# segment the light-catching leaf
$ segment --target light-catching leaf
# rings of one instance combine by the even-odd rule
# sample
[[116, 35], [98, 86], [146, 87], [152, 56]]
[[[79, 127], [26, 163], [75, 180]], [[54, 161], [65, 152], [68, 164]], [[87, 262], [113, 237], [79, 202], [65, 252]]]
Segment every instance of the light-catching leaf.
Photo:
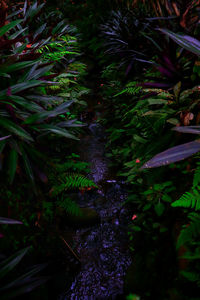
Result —
[[171, 148], [165, 151], [160, 153], [155, 156], [150, 160], [144, 164], [141, 168], [142, 169], [148, 168], [152, 168], [166, 165], [182, 160], [200, 151], [200, 141], [198, 140], [195, 141], [187, 143], [177, 146]]
[[200, 54], [200, 41], [190, 36], [182, 34], [177, 34], [169, 30], [165, 29], [158, 29], [162, 32], [167, 35], [171, 38], [178, 44], [183, 48], [199, 56]]

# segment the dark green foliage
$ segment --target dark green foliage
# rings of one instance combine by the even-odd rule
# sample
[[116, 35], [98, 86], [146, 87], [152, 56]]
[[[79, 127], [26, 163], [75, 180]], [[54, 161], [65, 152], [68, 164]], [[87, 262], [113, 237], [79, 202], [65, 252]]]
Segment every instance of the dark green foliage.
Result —
[[190, 243], [198, 238], [200, 234], [200, 217], [198, 213], [191, 213], [188, 215], [189, 223], [190, 224], [184, 225], [177, 242], [177, 247], [178, 249], [181, 245], [190, 244]]
[[6, 276], [6, 281], [5, 281], [3, 286], [0, 286], [0, 295], [2, 300], [11, 299], [15, 298], [20, 295], [31, 291], [33, 289], [40, 285], [45, 283], [46, 282], [48, 278], [40, 277], [34, 277], [35, 273], [36, 274], [46, 267], [46, 265], [38, 265], [33, 267], [23, 274], [18, 274], [16, 278], [12, 279], [13, 275], [12, 273], [13, 271], [20, 262], [27, 252], [29, 248], [25, 248], [25, 249], [19, 251], [8, 258], [2, 261], [0, 261], [0, 274], [1, 282]]
[[71, 189], [81, 189], [91, 187], [96, 187], [96, 186], [93, 181], [80, 174], [64, 174], [66, 175], [62, 175], [62, 180], [61, 178], [62, 183], [59, 185], [53, 186], [53, 188], [52, 195], [55, 196], [59, 195], [60, 193], [65, 192]]
[[73, 216], [81, 216], [82, 214], [82, 213], [79, 206], [72, 200], [71, 200], [69, 196], [62, 196], [56, 201], [56, 205], [62, 208], [69, 214]]
[[[90, 170], [88, 164], [79, 160], [79, 155], [72, 153], [70, 156], [66, 157], [66, 162], [62, 163], [57, 163], [50, 167], [49, 174], [50, 181], [52, 186], [50, 193], [51, 197], [55, 200], [56, 206], [63, 208], [67, 213], [74, 215], [81, 215], [80, 209], [76, 202], [70, 198], [70, 191], [78, 191], [80, 190], [85, 191], [85, 190], [97, 187], [94, 182], [86, 177], [83, 173], [88, 173]], [[73, 173], [75, 172], [81, 172], [79, 173]]]
[[[28, 7], [26, 1], [21, 12], [19, 20], [11, 21], [16, 18], [15, 14], [8, 17], [12, 23], [1, 27], [1, 32], [2, 40], [0, 44], [1, 59], [0, 66], [0, 76], [2, 77], [0, 97], [1, 106], [0, 117], [1, 130], [0, 133], [2, 137], [6, 136], [8, 138], [0, 141], [2, 154], [6, 153], [4, 161], [6, 161], [8, 155], [8, 173], [10, 183], [13, 183], [17, 168], [22, 173], [24, 169], [27, 177], [34, 184], [35, 178], [33, 163], [35, 164], [38, 158], [33, 155], [39, 149], [39, 145], [35, 146], [37, 141], [46, 135], [53, 137], [58, 136], [73, 139], [77, 139], [70, 130], [70, 124], [66, 122], [60, 125], [57, 117], [62, 114], [68, 112], [68, 108], [74, 102], [62, 97], [47, 95], [47, 89], [43, 87], [56, 84], [48, 80], [59, 74], [52, 73], [55, 59], [49, 60], [40, 53], [45, 46], [50, 51], [49, 47], [53, 47], [56, 38], [61, 39], [61, 43], [67, 43], [68, 48], [65, 53], [61, 53], [60, 58], [63, 58], [66, 54], [69, 56], [74, 55], [69, 40], [70, 27], [66, 24], [64, 20], [57, 25], [50, 36], [49, 24], [41, 25], [41, 20], [38, 14], [44, 5], [38, 5], [36, 1], [32, 6]], [[6, 48], [4, 40], [10, 40]], [[3, 162], [3, 171], [6, 167], [6, 163]], [[81, 126], [75, 121], [76, 127]], [[30, 151], [26, 150], [27, 145]], [[32, 22], [34, 18], [34, 27]]]

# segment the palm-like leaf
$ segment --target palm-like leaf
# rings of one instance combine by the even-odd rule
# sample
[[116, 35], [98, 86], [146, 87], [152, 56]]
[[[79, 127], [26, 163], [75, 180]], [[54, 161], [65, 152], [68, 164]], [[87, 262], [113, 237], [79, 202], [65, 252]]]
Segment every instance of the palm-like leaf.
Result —
[[[10, 184], [14, 179], [18, 164], [22, 162], [27, 175], [33, 183], [34, 180], [33, 167], [31, 156], [34, 152], [34, 144], [37, 137], [47, 135], [51, 134], [72, 139], [78, 139], [70, 131], [70, 123], [63, 123], [60, 127], [59, 122], [53, 120], [58, 116], [67, 112], [69, 107], [74, 101], [66, 101], [61, 97], [45, 95], [39, 91], [39, 88], [56, 83], [49, 81], [49, 77], [54, 77], [58, 74], [50, 74], [53, 64], [45, 62], [42, 54], [37, 51], [49, 43], [50, 43], [52, 38], [49, 34], [50, 31], [47, 23], [42, 24], [38, 22], [38, 14], [44, 6], [44, 3], [40, 5], [35, 0], [30, 6], [26, 0], [22, 11], [14, 13], [8, 16], [10, 23], [0, 28], [0, 35], [4, 38], [0, 42], [0, 53], [3, 57], [0, 60], [0, 75], [2, 79], [2, 87], [0, 91], [0, 101], [1, 105], [0, 118], [1, 135], [0, 142], [0, 153], [11, 148], [10, 153], [6, 151], [6, 158], [8, 162], [8, 172]], [[58, 23], [53, 30], [54, 39], [55, 38], [65, 33], [70, 27], [63, 21]], [[17, 14], [21, 19], [12, 21]], [[28, 144], [31, 151], [27, 151], [26, 144]], [[35, 22], [33, 27], [33, 18]], [[68, 127], [67, 131], [64, 127]]]

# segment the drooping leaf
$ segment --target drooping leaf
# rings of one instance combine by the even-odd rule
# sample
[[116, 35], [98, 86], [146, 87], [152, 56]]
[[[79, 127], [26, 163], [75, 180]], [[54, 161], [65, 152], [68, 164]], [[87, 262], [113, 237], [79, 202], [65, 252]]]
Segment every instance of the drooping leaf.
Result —
[[10, 138], [8, 137], [11, 137], [11, 135], [10, 135], [2, 137], [1, 136], [0, 141]]
[[198, 126], [178, 126], [171, 129], [178, 132], [187, 133], [196, 134], [200, 134], [200, 126], [196, 125]]
[[65, 22], [63, 19], [62, 21], [58, 23], [54, 29], [52, 30], [52, 34], [55, 34], [56, 33], [61, 29]]
[[6, 129], [6, 130], [11, 132], [15, 134], [21, 138], [26, 140], [29, 141], [33, 141], [33, 139], [28, 132], [23, 129], [23, 128], [19, 126], [15, 123], [5, 118], [0, 118], [0, 126], [1, 126]]
[[182, 160], [200, 151], [200, 140], [198, 140], [191, 142], [187, 143], [177, 146], [171, 148], [165, 151], [160, 153], [155, 156], [150, 160], [144, 164], [141, 168], [142, 169], [148, 168], [152, 168], [166, 165]]
[[24, 224], [20, 221], [19, 221], [7, 218], [1, 217], [0, 218], [0, 224]]
[[44, 269], [47, 265], [48, 264], [40, 264], [35, 266], [29, 271], [17, 278], [8, 284], [0, 288], [0, 291], [3, 291], [17, 286], [21, 286], [25, 284], [34, 278], [31, 278], [31, 277], [39, 272]]
[[0, 69], [1, 72], [1, 68], [5, 73], [8, 73], [20, 70], [21, 69], [25, 69], [23, 68], [29, 67], [34, 64], [35, 64], [35, 61], [26, 61], [22, 62], [18, 62], [7, 66], [2, 65], [1, 64]]
[[[30, 80], [32, 81], [22, 82], [17, 84], [10, 87], [12, 95], [13, 94], [15, 94], [27, 89], [32, 88], [34, 87], [43, 85], [44, 83], [43, 81], [35, 80]], [[7, 92], [7, 89], [0, 92], [0, 97], [5, 96], [6, 96]]]
[[72, 139], [76, 140], [80, 140], [72, 134], [70, 133], [66, 130], [62, 128], [59, 128], [58, 126], [43, 124], [41, 125], [38, 126], [38, 127], [40, 130], [45, 132], [45, 134], [52, 133], [57, 134], [55, 135], [61, 136]]
[[13, 21], [8, 24], [7, 24], [0, 28], [0, 36], [2, 36], [11, 29], [13, 28], [18, 24], [22, 22], [22, 20], [17, 20]]
[[28, 29], [28, 27], [24, 27], [26, 28], [22, 28], [18, 31], [17, 31], [11, 35], [10, 34], [9, 39], [14, 39], [20, 35]]
[[31, 112], [40, 112], [44, 111], [43, 107], [37, 104], [32, 101], [27, 100], [22, 97], [15, 95], [14, 96], [10, 96], [9, 99], [10, 99], [18, 105], [24, 109], [26, 109]]
[[34, 65], [31, 70], [27, 73], [24, 79], [27, 81], [29, 80], [33, 80], [33, 79], [35, 80], [42, 76], [43, 75], [47, 72], [49, 72], [52, 68], [54, 66], [50, 65], [42, 68], [38, 68], [37, 69], [38, 65]]
[[38, 12], [42, 9], [45, 4], [46, 3], [40, 4], [42, 5], [37, 6], [37, 0], [33, 5], [28, 8], [25, 14], [25, 20], [29, 19], [27, 18], [31, 18], [31, 19], [38, 14]]
[[46, 111], [35, 114], [29, 117], [25, 120], [25, 124], [31, 124], [36, 122], [40, 122], [45, 119], [47, 118], [56, 117], [56, 116], [61, 114], [67, 112], [67, 110], [66, 108], [70, 106], [74, 101], [73, 100], [65, 102], [53, 110], [51, 111]]
[[200, 54], [200, 41], [190, 36], [182, 34], [177, 34], [169, 30], [165, 29], [158, 29], [162, 32], [167, 35], [171, 38], [178, 44], [183, 48], [199, 56]]
[[8, 273], [15, 268], [15, 267], [21, 260], [25, 255], [29, 249], [29, 247], [28, 247], [24, 249], [19, 251], [13, 255], [11, 256], [7, 259], [0, 263], [0, 278], [2, 278]]
[[28, 280], [24, 282], [24, 285], [11, 289], [7, 292], [4, 291], [2, 297], [1, 295], [1, 300], [7, 300], [15, 298], [20, 295], [23, 294], [28, 293], [39, 286], [45, 283], [49, 278], [50, 277], [35, 277], [37, 278], [32, 278], [26, 279]]

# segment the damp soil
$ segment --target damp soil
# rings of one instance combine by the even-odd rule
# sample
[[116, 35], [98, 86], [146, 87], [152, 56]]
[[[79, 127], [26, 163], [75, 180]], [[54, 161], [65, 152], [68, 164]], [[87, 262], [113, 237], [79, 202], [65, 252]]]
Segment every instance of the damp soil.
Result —
[[95, 121], [89, 122], [86, 130], [88, 134], [83, 137], [80, 142], [79, 152], [82, 160], [87, 161], [90, 165], [90, 172], [88, 175], [96, 184], [99, 187], [93, 191], [78, 195], [77, 202], [79, 206], [95, 210], [99, 216], [99, 220], [97, 224], [74, 230], [69, 227], [65, 228], [66, 235], [70, 236], [70, 246], [80, 261], [79, 268], [70, 285], [66, 281], [66, 290], [59, 296], [59, 300], [65, 300], [114, 299], [123, 299], [124, 291], [124, 278], [127, 270], [131, 263], [131, 254], [129, 249], [127, 233], [131, 218], [130, 211], [124, 204], [127, 197], [127, 192], [125, 183], [116, 179], [112, 171], [109, 167], [109, 161], [105, 155], [105, 133], [103, 128]]

